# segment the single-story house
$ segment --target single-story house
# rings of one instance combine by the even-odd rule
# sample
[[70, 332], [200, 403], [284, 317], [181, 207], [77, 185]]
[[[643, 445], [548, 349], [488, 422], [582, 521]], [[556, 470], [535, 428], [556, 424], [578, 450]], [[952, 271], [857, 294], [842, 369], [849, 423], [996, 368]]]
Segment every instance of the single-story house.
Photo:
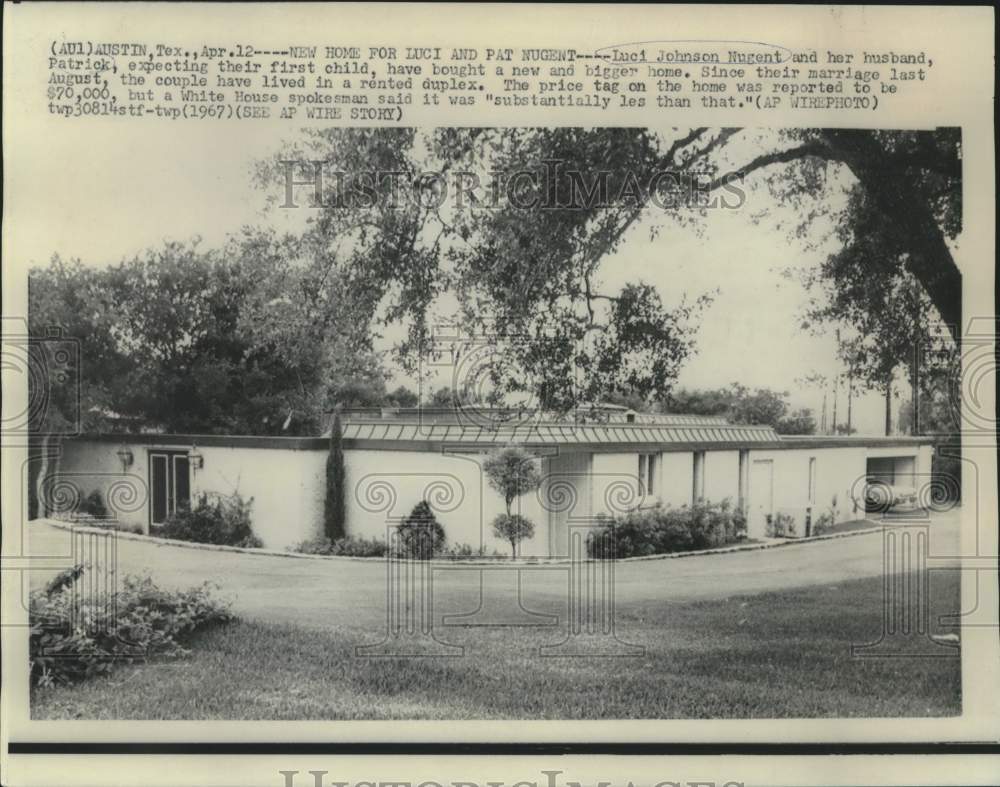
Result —
[[[382, 539], [423, 498], [429, 502], [451, 543], [504, 550], [509, 547], [492, 536], [490, 521], [505, 509], [502, 498], [490, 488], [482, 471], [482, 460], [496, 448], [516, 444], [538, 455], [543, 482], [538, 490], [515, 501], [518, 512], [535, 522], [535, 536], [520, 547], [524, 556], [566, 555], [569, 527], [655, 503], [680, 507], [698, 499], [744, 506], [751, 538], [765, 535], [768, 519], [782, 513], [793, 518], [801, 535], [810, 519], [830, 511], [837, 522], [863, 517], [865, 487], [869, 478], [913, 488], [930, 472], [932, 447], [928, 439], [909, 437], [783, 436], [768, 426], [737, 425], [716, 417], [640, 414], [620, 408], [605, 408], [596, 415], [549, 418], [534, 414], [511, 420], [499, 411], [385, 407], [380, 410], [346, 410], [341, 415], [347, 484], [347, 530], [351, 536]], [[65, 441], [56, 469], [60, 480], [74, 484], [84, 498], [96, 488], [120, 524], [147, 532], [200, 492], [238, 493], [253, 500], [253, 530], [268, 548], [286, 548], [322, 533], [327, 437], [232, 436], [167, 434], [97, 434]]]

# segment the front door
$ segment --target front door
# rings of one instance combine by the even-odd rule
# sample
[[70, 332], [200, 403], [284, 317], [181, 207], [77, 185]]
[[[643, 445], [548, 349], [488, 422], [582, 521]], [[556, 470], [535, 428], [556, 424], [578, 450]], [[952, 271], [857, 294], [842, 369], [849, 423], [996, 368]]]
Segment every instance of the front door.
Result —
[[190, 467], [187, 452], [158, 451], [149, 453], [150, 503], [150, 523], [154, 525], [162, 524], [180, 508], [190, 507]]
[[767, 520], [773, 513], [773, 460], [754, 460], [751, 464], [749, 490], [749, 505], [748, 538], [760, 538], [767, 535]]

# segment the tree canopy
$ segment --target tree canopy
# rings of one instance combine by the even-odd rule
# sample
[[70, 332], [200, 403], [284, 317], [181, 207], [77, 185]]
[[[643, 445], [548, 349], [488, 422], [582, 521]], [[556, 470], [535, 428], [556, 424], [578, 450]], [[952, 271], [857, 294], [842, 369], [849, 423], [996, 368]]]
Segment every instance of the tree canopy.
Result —
[[[799, 234], [813, 234], [819, 214], [831, 217], [849, 256], [862, 257], [864, 236], [853, 229], [877, 224], [883, 255], [864, 257], [867, 268], [880, 280], [908, 275], [918, 282], [954, 336], [959, 332], [961, 281], [949, 246], [961, 229], [961, 142], [959, 129], [908, 132], [831, 129], [770, 132], [698, 128], [659, 133], [647, 129], [445, 128], [422, 134], [410, 129], [328, 129], [310, 132], [261, 168], [261, 181], [289, 185], [289, 161], [297, 181], [312, 184], [318, 163], [327, 174], [320, 207], [304, 236], [321, 271], [336, 270], [348, 291], [358, 292], [373, 326], [404, 325], [407, 337], [396, 346], [398, 362], [409, 368], [436, 351], [431, 340], [435, 305], [444, 294], [456, 302], [449, 319], [463, 334], [487, 337], [494, 349], [489, 382], [497, 397], [528, 393], [547, 409], [562, 409], [615, 396], [661, 398], [668, 394], [685, 360], [694, 352], [698, 316], [713, 293], [674, 293], [669, 303], [650, 284], [636, 280], [615, 291], [606, 287], [601, 267], [640, 218], [657, 210], [669, 221], [697, 222], [716, 196], [739, 182], [762, 176], [777, 200], [799, 205]], [[849, 171], [851, 197], [841, 214], [823, 202], [824, 174], [832, 167]], [[303, 200], [316, 188], [307, 184], [296, 192]]]

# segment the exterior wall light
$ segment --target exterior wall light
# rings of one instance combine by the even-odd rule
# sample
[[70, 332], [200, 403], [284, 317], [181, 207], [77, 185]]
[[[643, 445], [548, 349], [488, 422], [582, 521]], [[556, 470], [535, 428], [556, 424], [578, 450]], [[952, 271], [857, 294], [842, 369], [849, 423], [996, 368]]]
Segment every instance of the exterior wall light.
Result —
[[122, 471], [123, 473], [134, 463], [134, 453], [123, 443], [120, 448], [115, 452], [122, 464]]
[[188, 454], [188, 458], [190, 466], [193, 470], [199, 470], [203, 468], [204, 464], [204, 457], [198, 450], [196, 445], [192, 445], [192, 447]]

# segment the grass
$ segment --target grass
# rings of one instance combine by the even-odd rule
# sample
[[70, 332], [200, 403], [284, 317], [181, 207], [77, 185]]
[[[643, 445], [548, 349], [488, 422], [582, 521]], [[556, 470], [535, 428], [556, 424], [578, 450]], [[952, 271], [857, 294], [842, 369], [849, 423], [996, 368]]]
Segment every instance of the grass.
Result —
[[880, 522], [865, 518], [836, 523], [827, 530], [819, 535], [825, 535], [862, 530], [866, 530], [880, 526]]
[[[123, 666], [108, 676], [76, 685], [37, 690], [33, 697], [33, 719], [563, 719], [852, 717], [947, 716], [962, 712], [959, 659], [851, 658], [850, 644], [876, 641], [882, 626], [881, 579], [872, 578], [782, 592], [690, 603], [637, 603], [618, 610], [616, 622], [620, 638], [646, 648], [639, 658], [545, 658], [537, 655], [539, 646], [560, 640], [559, 628], [443, 628], [442, 638], [466, 648], [463, 658], [359, 658], [353, 648], [380, 640], [378, 623], [329, 630], [243, 621], [219, 627], [198, 636], [188, 659]], [[938, 615], [959, 610], [958, 572], [946, 571], [931, 573], [932, 632]]]

